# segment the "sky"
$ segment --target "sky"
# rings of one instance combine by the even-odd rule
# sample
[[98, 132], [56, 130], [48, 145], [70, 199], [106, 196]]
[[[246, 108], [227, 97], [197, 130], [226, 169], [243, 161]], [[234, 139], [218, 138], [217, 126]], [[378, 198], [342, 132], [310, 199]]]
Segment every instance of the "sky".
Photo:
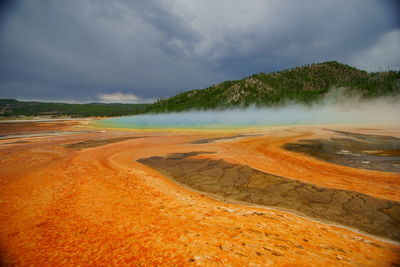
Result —
[[240, 79], [255, 73], [275, 71], [312, 63], [336, 60], [369, 71], [400, 70], [400, 2], [395, 0], [206, 0], [199, 1], [179, 0], [42, 0], [8, 1], [2, 0], [0, 6], [0, 98], [81, 103], [94, 102], [145, 103], [193, 89], [201, 89], [222, 81]]

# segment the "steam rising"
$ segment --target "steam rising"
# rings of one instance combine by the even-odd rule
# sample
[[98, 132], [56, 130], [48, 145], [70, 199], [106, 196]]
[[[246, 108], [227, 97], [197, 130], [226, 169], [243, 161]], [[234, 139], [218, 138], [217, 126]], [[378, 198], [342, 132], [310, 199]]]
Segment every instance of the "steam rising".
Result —
[[350, 96], [339, 89], [331, 91], [322, 100], [315, 104], [309, 105], [294, 103], [287, 103], [285, 106], [261, 108], [256, 107], [240, 108], [221, 110], [209, 110], [203, 111], [195, 110], [184, 112], [149, 114], [121, 117], [103, 120], [101, 124], [107, 127], [136, 128], [143, 129], [150, 128], [186, 128], [209, 129], [219, 129], [240, 128], [264, 126], [285, 125], [338, 124], [389, 124], [400, 125], [400, 113], [399, 96], [383, 97], [370, 100], [361, 99], [359, 96], [355, 95]]

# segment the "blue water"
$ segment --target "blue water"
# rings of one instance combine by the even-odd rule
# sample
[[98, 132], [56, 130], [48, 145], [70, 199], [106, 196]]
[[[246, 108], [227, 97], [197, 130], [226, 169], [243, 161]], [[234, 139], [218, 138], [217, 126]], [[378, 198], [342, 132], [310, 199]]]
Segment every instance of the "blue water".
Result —
[[352, 124], [356, 123], [360, 124], [390, 122], [400, 122], [393, 110], [387, 110], [377, 107], [354, 105], [345, 107], [338, 105], [329, 105], [312, 107], [308, 107], [300, 105], [293, 105], [279, 108], [258, 108], [234, 109], [219, 111], [195, 111], [171, 113], [148, 114], [111, 118], [102, 120], [96, 125], [101, 127], [120, 128], [149, 129], [187, 128], [200, 129], [225, 129], [285, 125], [335, 124]]

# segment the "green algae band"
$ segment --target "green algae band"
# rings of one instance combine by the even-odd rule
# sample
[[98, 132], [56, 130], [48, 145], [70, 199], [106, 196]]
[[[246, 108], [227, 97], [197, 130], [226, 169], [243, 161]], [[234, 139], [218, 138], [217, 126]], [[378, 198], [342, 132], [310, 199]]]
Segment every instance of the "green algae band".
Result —
[[329, 188], [325, 188], [295, 180], [266, 173], [244, 165], [234, 164], [219, 160], [204, 158], [196, 158], [195, 156], [202, 152], [192, 152], [190, 153], [179, 153], [140, 159], [138, 161], [191, 188], [220, 196], [228, 200], [235, 200], [273, 207], [287, 209], [321, 220], [325, 220], [351, 227], [375, 235], [398, 241], [400, 240], [400, 202], [378, 199], [358, 192]]

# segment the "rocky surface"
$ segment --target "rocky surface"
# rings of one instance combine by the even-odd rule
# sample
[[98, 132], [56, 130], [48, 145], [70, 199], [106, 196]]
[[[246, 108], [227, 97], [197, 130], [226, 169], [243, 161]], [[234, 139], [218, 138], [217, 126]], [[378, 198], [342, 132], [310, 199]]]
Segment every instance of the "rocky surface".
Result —
[[195, 156], [207, 152], [192, 152], [190, 153], [181, 153], [169, 154], [163, 157], [155, 156], [138, 160], [138, 162], [145, 164], [155, 169], [181, 183], [197, 190], [218, 195], [227, 199], [243, 201], [267, 206], [287, 209], [304, 214], [308, 216], [322, 220], [326, 220], [364, 231], [368, 233], [400, 241], [400, 203], [376, 198], [361, 193], [331, 188], [326, 188], [266, 173], [244, 165], [229, 163], [224, 161], [205, 158], [196, 158]]
[[284, 145], [284, 148], [291, 151], [301, 152], [332, 163], [358, 168], [365, 169], [400, 173], [400, 138], [389, 136], [366, 134], [355, 133], [343, 131], [333, 131], [344, 137], [335, 137], [324, 139], [320, 139], [300, 140], [294, 143], [288, 143]]
[[135, 136], [133, 137], [128, 137], [110, 138], [106, 138], [92, 139], [84, 141], [77, 142], [75, 143], [66, 144], [63, 146], [76, 150], [80, 150], [93, 147], [100, 146], [117, 142], [120, 142], [132, 139], [139, 138], [144, 138], [140, 136]]

